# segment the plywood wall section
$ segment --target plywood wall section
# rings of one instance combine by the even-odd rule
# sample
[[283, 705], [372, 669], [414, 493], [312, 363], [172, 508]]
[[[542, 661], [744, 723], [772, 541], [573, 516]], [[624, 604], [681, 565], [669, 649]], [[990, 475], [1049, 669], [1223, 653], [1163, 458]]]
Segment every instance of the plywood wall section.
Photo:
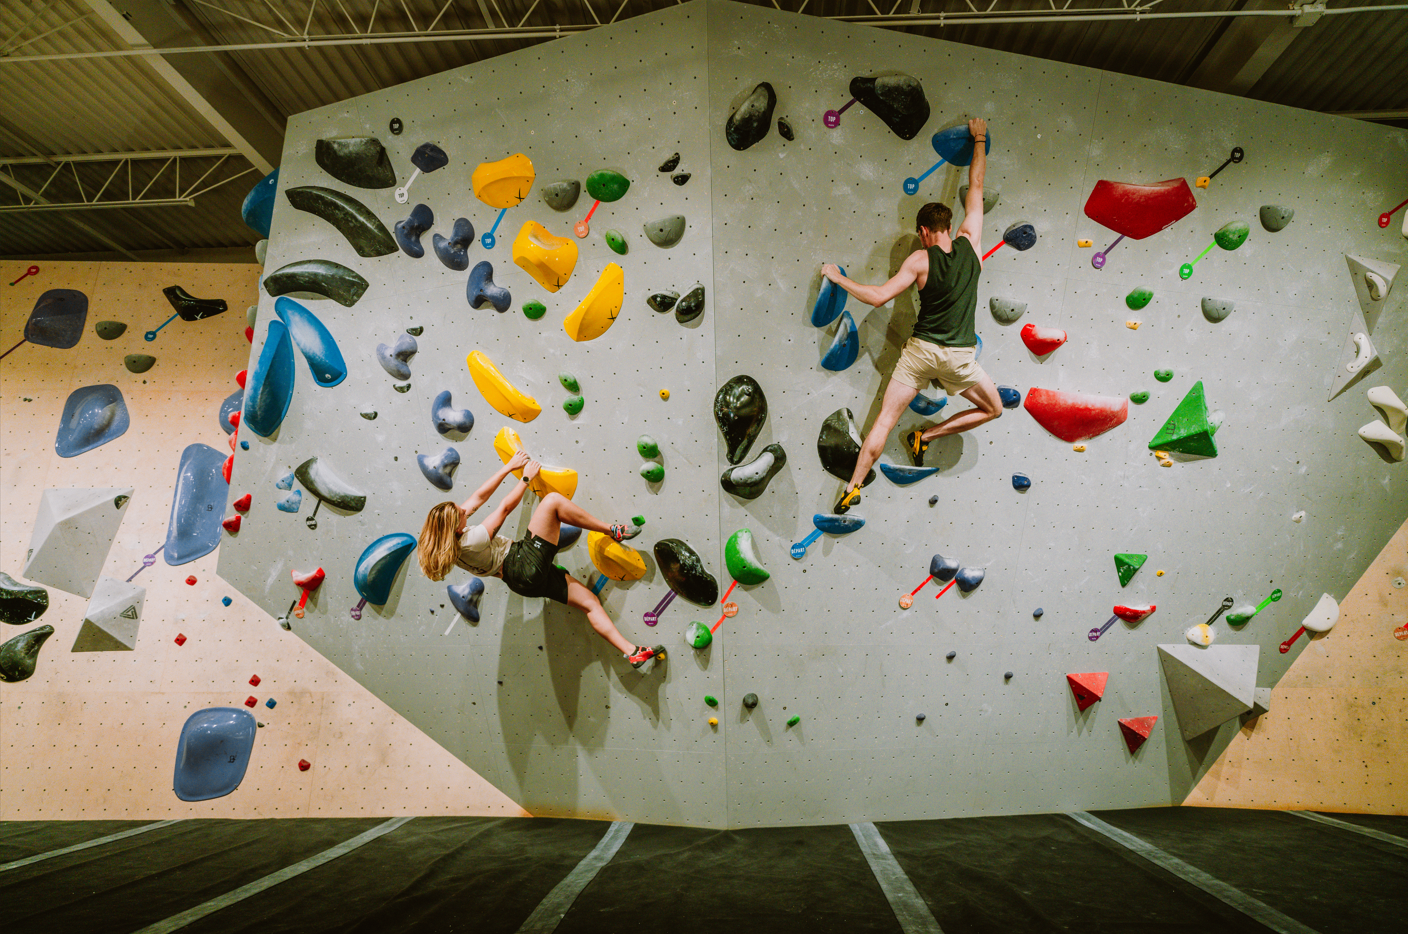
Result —
[[[215, 575], [218, 551], [187, 565], [171, 568], [160, 558], [135, 579], [148, 588], [138, 644], [134, 652], [71, 653], [88, 601], [50, 588], [51, 607], [40, 622], [55, 626], [30, 680], [0, 686], [0, 819], [97, 819], [196, 816], [229, 818], [403, 814], [523, 815], [524, 811]], [[250, 350], [244, 335], [246, 305], [253, 303], [260, 269], [254, 265], [44, 263], [39, 275], [0, 289], [0, 342], [7, 348], [20, 338], [34, 301], [47, 289], [73, 288], [91, 297], [87, 326], [80, 344], [68, 351], [26, 344], [0, 363], [0, 568], [19, 579], [40, 497], [47, 487], [132, 487], [136, 489], [103, 573], [124, 580], [164, 541], [180, 453], [195, 442], [228, 449], [216, 416]], [[257, 697], [258, 738], [250, 769], [237, 792], [209, 802], [183, 803], [171, 791], [178, 732], [189, 714], [206, 707], [239, 705], [250, 695]], [[53, 443], [65, 400], [76, 387], [103, 383], [118, 385], [131, 412], [131, 428], [120, 438], [73, 459], [58, 458]], [[225, 298], [231, 311], [201, 322], [173, 321], [149, 344], [142, 336], [172, 314], [160, 288], [179, 283], [195, 296]], [[122, 363], [128, 353], [151, 353], [158, 363], [145, 374], [131, 374]], [[124, 321], [129, 329], [117, 340], [101, 341], [92, 328], [100, 320]], [[20, 261], [0, 271], [7, 283], [30, 265]], [[4, 625], [0, 638], [8, 639], [29, 628]], [[300, 757], [313, 763], [306, 773], [296, 768]], [[178, 632], [189, 637], [183, 647], [173, 641]]]
[[1340, 619], [1332, 631], [1314, 640], [1274, 689], [1269, 712], [1246, 723], [1224, 753], [1193, 790], [1185, 803], [1195, 805], [1408, 814], [1403, 771], [1404, 710], [1408, 708], [1408, 642], [1395, 639], [1394, 629], [1408, 625], [1408, 529], [1405, 523], [1342, 602]]

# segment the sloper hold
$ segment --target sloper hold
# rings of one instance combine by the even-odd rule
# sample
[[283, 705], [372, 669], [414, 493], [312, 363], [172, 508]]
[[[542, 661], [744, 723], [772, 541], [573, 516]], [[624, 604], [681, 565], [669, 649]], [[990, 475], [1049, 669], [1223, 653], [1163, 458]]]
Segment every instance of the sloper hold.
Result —
[[1086, 673], [1067, 673], [1066, 679], [1077, 704], [1078, 710], [1082, 712], [1102, 699], [1109, 676], [1109, 672], [1088, 672]]
[[1149, 604], [1148, 605], [1134, 606], [1116, 605], [1111, 609], [1114, 615], [1127, 622], [1137, 624], [1151, 616], [1157, 609], [1157, 605]]
[[76, 388], [68, 397], [61, 417], [55, 443], [55, 451], [60, 457], [67, 458], [76, 456], [101, 446], [122, 436], [130, 426], [130, 416], [120, 389], [111, 383]]
[[1250, 710], [1254, 697], [1260, 645], [1220, 645], [1202, 648], [1187, 644], [1173, 645], [1160, 644], [1157, 648], [1169, 693], [1185, 740], [1193, 739]]
[[471, 430], [474, 424], [474, 416], [468, 408], [454, 408], [451, 404], [452, 395], [448, 389], [437, 394], [431, 405], [431, 419], [438, 433], [442, 435], [448, 435], [453, 432], [465, 434]]
[[621, 199], [628, 192], [631, 183], [623, 174], [610, 170], [598, 170], [590, 174], [586, 181], [586, 189], [590, 197], [605, 203], [610, 203]]
[[[573, 499], [578, 483], [578, 475], [576, 471], [569, 468], [542, 466], [537, 476], [530, 484], [530, 488], [540, 499], [551, 492], [555, 492], [569, 499]], [[494, 450], [504, 464], [523, 448], [520, 437], [515, 430], [506, 426], [497, 433], [493, 442]], [[514, 476], [522, 478], [522, 469], [514, 470]]]
[[177, 566], [193, 561], [210, 553], [219, 545], [221, 538], [223, 509], [228, 495], [228, 485], [223, 476], [225, 457], [220, 451], [207, 445], [197, 443], [189, 445], [183, 450], [173, 491], [167, 538], [163, 551], [164, 560], [168, 565]]
[[581, 186], [577, 180], [563, 180], [543, 186], [541, 192], [544, 202], [552, 209], [561, 212], [569, 210], [574, 206], [580, 196]]
[[726, 121], [725, 130], [726, 140], [733, 150], [744, 151], [765, 138], [771, 127], [772, 119], [777, 100], [775, 91], [770, 83], [762, 82], [746, 95], [734, 109]]
[[911, 140], [922, 130], [930, 115], [930, 107], [919, 80], [907, 74], [898, 73], [871, 77], [854, 77], [849, 84], [850, 94], [886, 124], [900, 139]]
[[248, 379], [241, 425], [262, 437], [269, 437], [278, 429], [287, 413], [293, 396], [295, 366], [292, 343], [286, 326], [279, 320], [270, 320], [267, 327], [266, 339]]
[[951, 559], [939, 554], [932, 555], [929, 571], [930, 576], [942, 583], [946, 583], [955, 579], [960, 567], [956, 559]]
[[122, 335], [127, 329], [127, 324], [123, 322], [113, 321], [100, 321], [95, 324], [95, 332], [100, 339], [107, 340], [112, 340]]
[[85, 293], [70, 289], [54, 289], [43, 292], [36, 301], [26, 322], [24, 333], [25, 340], [38, 345], [62, 349], [69, 349], [76, 345], [81, 338], [86, 322], [89, 301]]
[[1286, 206], [1269, 204], [1261, 206], [1259, 213], [1259, 218], [1263, 228], [1269, 232], [1278, 232], [1286, 227], [1294, 217], [1294, 209]]
[[530, 422], [541, 413], [541, 406], [534, 398], [522, 392], [507, 380], [490, 359], [481, 351], [475, 350], [467, 356], [467, 367], [477, 388], [491, 406], [505, 416], [524, 423]]
[[378, 344], [375, 351], [377, 360], [382, 367], [394, 380], [409, 380], [411, 376], [410, 360], [418, 353], [418, 345], [414, 337], [403, 332], [397, 338], [394, 344], [390, 345], [382, 343]]
[[1227, 318], [1235, 308], [1235, 303], [1231, 300], [1206, 296], [1201, 299], [1201, 309], [1204, 316], [1209, 322], [1218, 323]]
[[471, 272], [466, 285], [466, 297], [472, 308], [481, 308], [486, 304], [492, 305], [500, 314], [507, 311], [513, 299], [509, 290], [494, 283], [492, 263], [486, 260], [478, 263]]
[[421, 454], [417, 455], [418, 466], [425, 477], [431, 484], [441, 490], [448, 491], [453, 488], [453, 476], [460, 464], [460, 455], [454, 447], [448, 447], [436, 455]]
[[290, 189], [285, 192], [288, 202], [296, 209], [317, 216], [337, 229], [359, 255], [367, 258], [388, 255], [397, 252], [397, 242], [381, 220], [363, 203], [341, 192], [317, 186], [303, 186]]
[[251, 756], [257, 730], [257, 723], [249, 711], [236, 707], [205, 709], [192, 714], [183, 725], [178, 745], [173, 780], [173, 793], [182, 801], [202, 801], [221, 797], [235, 791], [245, 775]]
[[451, 236], [447, 238], [436, 232], [432, 239], [434, 253], [447, 268], [457, 271], [462, 271], [468, 268], [468, 250], [474, 241], [475, 229], [470, 219], [461, 217], [455, 220], [452, 229]]
[[768, 445], [749, 463], [731, 467], [722, 474], [720, 480], [722, 488], [727, 492], [748, 500], [755, 499], [764, 492], [769, 482], [786, 465], [786, 455], [782, 445], [775, 443]]
[[316, 384], [324, 389], [336, 386], [346, 378], [347, 368], [336, 342], [329, 330], [314, 314], [301, 304], [282, 295], [275, 300], [275, 313], [287, 326], [290, 338], [304, 356]]
[[1128, 398], [1071, 393], [1033, 387], [1024, 399], [1024, 407], [1043, 428], [1063, 441], [1075, 443], [1092, 439], [1124, 423], [1128, 413]]
[[730, 536], [725, 546], [725, 561], [728, 572], [733, 579], [746, 586], [759, 584], [769, 579], [770, 574], [763, 566], [756, 553], [755, 542], [751, 531], [745, 528], [737, 531]]
[[374, 137], [319, 138], [315, 143], [314, 152], [315, 162], [332, 177], [346, 184], [365, 189], [382, 189], [396, 186], [396, 175], [385, 149], [380, 140]]
[[302, 463], [295, 469], [294, 474], [298, 481], [311, 493], [321, 501], [334, 508], [350, 513], [359, 513], [365, 506], [367, 497], [348, 484], [319, 458], [315, 456]]
[[1135, 753], [1149, 737], [1155, 724], [1159, 718], [1155, 716], [1134, 718], [1120, 718], [1118, 722], [1123, 738], [1130, 753]]
[[667, 538], [659, 541], [654, 545], [653, 552], [663, 577], [676, 594], [691, 602], [701, 606], [712, 606], [718, 601], [718, 581], [707, 571], [701, 558], [689, 545], [679, 539]]
[[909, 403], [909, 409], [917, 414], [927, 417], [934, 415], [941, 411], [947, 403], [947, 396], [936, 400], [920, 393]]
[[132, 487], [94, 489], [46, 489], [42, 495], [22, 573], [25, 578], [79, 596], [90, 597], [107, 557], [133, 491]]
[[1338, 360], [1328, 398], [1332, 400], [1341, 392], [1348, 388], [1364, 376], [1380, 367], [1381, 362], [1362, 311], [1356, 307], [1352, 310], [1350, 326]]
[[404, 253], [413, 258], [420, 258], [424, 256], [424, 247], [421, 241], [422, 234], [434, 224], [434, 215], [432, 209], [424, 203], [418, 203], [407, 217], [395, 224], [393, 231], [396, 242]]
[[591, 562], [598, 572], [611, 580], [621, 582], [637, 580], [645, 575], [647, 568], [641, 555], [634, 549], [622, 543], [618, 543], [605, 534], [593, 531], [588, 533], [588, 551]]
[[215, 316], [226, 311], [229, 307], [223, 299], [201, 299], [190, 295], [179, 284], [163, 288], [163, 293], [179, 316], [184, 321], [196, 321]]
[[1063, 330], [1045, 327], [1040, 327], [1030, 322], [1025, 324], [1020, 333], [1022, 341], [1033, 354], [1039, 357], [1044, 357], [1065, 343], [1067, 339], [1067, 333]]
[[[849, 408], [841, 408], [832, 413], [825, 420], [819, 433], [817, 443], [818, 454], [823, 468], [838, 479], [849, 481], [855, 469], [861, 449], [862, 440]], [[875, 479], [875, 471], [871, 469], [861, 486], [867, 486]]]
[[1144, 286], [1140, 286], [1135, 288], [1126, 296], [1125, 301], [1127, 307], [1131, 310], [1141, 310], [1146, 307], [1152, 301], [1153, 295], [1153, 291]]
[[476, 197], [485, 204], [493, 208], [504, 209], [515, 207], [530, 193], [536, 176], [532, 161], [524, 153], [517, 153], [496, 161], [480, 163], [471, 174], [471, 187]]
[[1217, 457], [1217, 451], [1214, 436], [1216, 429], [1209, 420], [1203, 385], [1200, 379], [1190, 390], [1148, 445], [1149, 450], [1167, 450], [1190, 455]]
[[448, 598], [458, 613], [471, 623], [478, 623], [480, 619], [480, 603], [486, 587], [479, 577], [472, 577], [470, 581], [462, 584], [447, 586]]
[[[985, 214], [992, 212], [1000, 200], [1000, 191], [985, 185], [983, 189], [983, 209]], [[966, 205], [969, 189], [968, 184], [961, 184], [958, 190], [958, 200], [961, 205]]]
[[35, 671], [39, 651], [45, 642], [55, 631], [52, 626], [45, 625], [13, 637], [0, 645], [0, 681], [12, 683], [27, 680]]
[[989, 304], [992, 317], [1000, 323], [1005, 325], [1014, 323], [1021, 318], [1027, 309], [1027, 303], [994, 296], [990, 300]]
[[392, 533], [376, 538], [361, 554], [354, 568], [353, 583], [357, 593], [369, 603], [379, 606], [386, 605], [397, 576], [416, 546], [416, 539], [405, 533]]
[[276, 168], [253, 186], [244, 198], [241, 208], [241, 219], [264, 239], [269, 238], [273, 206], [278, 187], [279, 170]]
[[156, 359], [154, 356], [146, 354], [129, 354], [124, 356], [124, 366], [130, 372], [137, 374], [146, 372], [154, 366]]
[[537, 221], [527, 221], [522, 226], [512, 245], [513, 262], [530, 274], [537, 283], [550, 292], [557, 292], [571, 277], [579, 256], [577, 243], [572, 239], [555, 236]]
[[897, 465], [881, 461], [878, 465], [882, 473], [890, 480], [898, 485], [909, 485], [924, 479], [937, 473], [938, 468]]
[[131, 651], [135, 649], [146, 592], [145, 587], [108, 577], [101, 577], [95, 588], [71, 651], [78, 652], [107, 651]]
[[667, 216], [652, 222], [643, 225], [644, 233], [651, 242], [658, 247], [667, 248], [675, 245], [682, 239], [686, 228], [686, 218], [682, 215], [677, 214]]
[[369, 286], [368, 281], [355, 271], [339, 263], [323, 259], [294, 261], [263, 277], [263, 286], [268, 294], [275, 297], [292, 293], [303, 292], [317, 294], [333, 300], [346, 307], [352, 307], [359, 301]]
[[1004, 408], [1011, 409], [1015, 408], [1021, 403], [1022, 399], [1020, 391], [1014, 387], [1002, 385], [997, 387], [1000, 400]]
[[1245, 243], [1249, 235], [1250, 229], [1246, 221], [1236, 220], [1227, 223], [1218, 229], [1214, 234], [1214, 241], [1222, 250], [1231, 251], [1235, 250]]
[[961, 593], [969, 593], [976, 589], [985, 578], [985, 570], [980, 568], [959, 567], [954, 579]]
[[13, 625], [24, 625], [35, 621], [47, 611], [49, 604], [49, 596], [47, 590], [40, 586], [21, 583], [4, 572], [0, 572], [0, 622]]
[[713, 405], [713, 412], [726, 444], [726, 458], [731, 465], [740, 464], [761, 431], [767, 419], [767, 403], [761, 386], [752, 376], [741, 374], [728, 380], [716, 394]]
[[703, 314], [705, 307], [705, 287], [701, 284], [695, 284], [675, 305], [675, 315], [678, 323], [683, 324], [691, 322]]
[[1141, 240], [1166, 229], [1196, 209], [1197, 203], [1185, 179], [1181, 177], [1151, 184], [1139, 184], [1098, 180], [1084, 207], [1084, 213], [1092, 220], [1132, 240]]
[[[827, 278], [823, 276], [817, 298], [812, 311], [811, 318], [812, 326], [820, 328], [829, 325], [842, 313], [848, 294], [844, 289]], [[845, 267], [837, 267], [842, 276], [846, 275]]]
[[1120, 583], [1122, 587], [1126, 586], [1135, 574], [1147, 560], [1147, 554], [1117, 553], [1114, 557], [1114, 561]]
[[849, 311], [843, 311], [839, 326], [830, 346], [821, 361], [821, 366], [828, 371], [843, 371], [853, 365], [858, 358], [860, 349], [858, 330], [854, 320]]
[[1333, 628], [1339, 619], [1340, 609], [1338, 602], [1328, 593], [1323, 593], [1316, 604], [1303, 620], [1301, 626], [1309, 632], [1326, 632]]
[[619, 315], [624, 299], [624, 274], [622, 268], [615, 263], [609, 263], [587, 295], [577, 307], [564, 321], [564, 329], [571, 339], [578, 342], [589, 341], [601, 336], [609, 329]]

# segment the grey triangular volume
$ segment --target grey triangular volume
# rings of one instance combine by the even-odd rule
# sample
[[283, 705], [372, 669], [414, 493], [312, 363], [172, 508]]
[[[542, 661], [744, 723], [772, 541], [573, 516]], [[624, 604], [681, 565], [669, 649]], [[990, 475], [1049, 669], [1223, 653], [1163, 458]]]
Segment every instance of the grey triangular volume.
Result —
[[133, 492], [133, 488], [113, 489], [49, 489], [44, 491], [35, 522], [23, 576], [31, 580], [76, 595], [91, 597]]
[[70, 651], [81, 652], [133, 651], [134, 646], [126, 644], [91, 620], [85, 619]]
[[1345, 254], [1346, 260], [1363, 317], [1370, 333], [1376, 328], [1379, 315], [1393, 286], [1400, 267], [1396, 264]]
[[80, 631], [72, 647], [74, 652], [103, 651], [129, 651], [135, 648], [145, 596], [145, 587], [107, 577], [101, 577], [95, 587]]
[[1350, 324], [1350, 328], [1337, 363], [1334, 377], [1328, 399], [1333, 399], [1368, 373], [1382, 365], [1362, 312], [1355, 308]]
[[1254, 701], [1260, 645], [1224, 645], [1204, 648], [1186, 644], [1158, 645], [1161, 664], [1184, 740], [1194, 738], [1251, 709]]

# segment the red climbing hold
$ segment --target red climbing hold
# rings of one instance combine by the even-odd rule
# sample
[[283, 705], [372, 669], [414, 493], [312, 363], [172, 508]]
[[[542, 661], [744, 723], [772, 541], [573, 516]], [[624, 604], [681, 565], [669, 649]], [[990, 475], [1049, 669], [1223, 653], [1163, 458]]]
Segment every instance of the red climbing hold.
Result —
[[233, 508], [240, 513], [245, 513], [250, 509], [252, 501], [252, 494], [246, 493], [232, 504]]
[[258, 702], [256, 698], [252, 696], [248, 696], [244, 702], [245, 706], [252, 708], [256, 706]]
[[239, 532], [241, 525], [242, 517], [238, 514], [223, 520], [222, 525], [226, 531], [232, 534]]
[[242, 412], [240, 410], [236, 410], [231, 412], [227, 419], [231, 426], [238, 430], [242, 416]]
[[249, 685], [257, 687], [261, 682], [260, 678], [257, 674], [252, 676], [249, 680]]
[[1052, 434], [1066, 442], [1075, 443], [1091, 439], [1123, 423], [1128, 416], [1128, 399], [1124, 397], [1111, 397], [1071, 393], [1033, 387], [1027, 394], [1023, 403], [1025, 408], [1040, 425]]
[[1119, 718], [1118, 723], [1127, 746], [1131, 754], [1137, 751], [1148, 738], [1155, 724], [1159, 718], [1155, 716], [1134, 718]]
[[193, 586], [197, 583], [197, 579], [193, 574], [185, 579], [185, 584]]
[[1127, 622], [1134, 623], [1142, 622], [1156, 611], [1156, 605], [1151, 604], [1143, 606], [1132, 607], [1121, 605], [1113, 606], [1112, 613]]
[[231, 479], [234, 456], [233, 452], [232, 454], [228, 456], [222, 467], [222, 474], [224, 479], [227, 484], [230, 483]]
[[245, 335], [248, 342], [252, 344], [252, 342], [254, 331], [253, 327], [246, 327], [245, 331]]
[[304, 759], [300, 759], [298, 763], [298, 767], [300, 771], [306, 771], [311, 768], [311, 763]]
[[178, 633], [174, 640], [178, 646], [182, 646], [187, 641], [187, 637], [183, 634]]
[[1042, 356], [1049, 354], [1067, 341], [1068, 337], [1066, 332], [1060, 329], [1040, 327], [1028, 322], [1022, 329], [1020, 333], [1021, 338], [1030, 351], [1035, 355]]
[[242, 389], [246, 387], [247, 376], [248, 370], [240, 370], [235, 379], [239, 387]]
[[1067, 681], [1074, 696], [1079, 710], [1084, 711], [1096, 702], [1102, 699], [1109, 674], [1109, 672], [1067, 673]]
[[1196, 209], [1197, 202], [1183, 177], [1150, 184], [1139, 184], [1101, 180], [1097, 182], [1084, 207], [1086, 216], [1121, 235], [1136, 240], [1142, 240], [1169, 227]]

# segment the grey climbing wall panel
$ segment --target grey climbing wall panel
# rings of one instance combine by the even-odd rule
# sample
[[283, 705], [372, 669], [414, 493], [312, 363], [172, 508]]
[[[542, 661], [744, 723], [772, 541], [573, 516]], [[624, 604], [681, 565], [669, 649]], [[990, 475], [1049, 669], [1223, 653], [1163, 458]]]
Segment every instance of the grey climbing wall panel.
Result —
[[[443, 233], [462, 215], [486, 231], [497, 213], [474, 200], [467, 180], [476, 164], [524, 151], [536, 166], [535, 193], [503, 219], [496, 249], [469, 248], [514, 294], [510, 312], [468, 308], [464, 280], [433, 256], [361, 258], [324, 221], [277, 204], [268, 267], [321, 256], [353, 267], [372, 284], [356, 308], [310, 302], [337, 337], [351, 374], [341, 387], [316, 389], [301, 359], [293, 406], [277, 436], [237, 456], [230, 496], [261, 490], [242, 534], [222, 547], [220, 573], [276, 616], [298, 595], [288, 572], [323, 565], [329, 577], [295, 632], [532, 812], [734, 827], [1177, 803], [1230, 740], [1236, 721], [1185, 744], [1162, 681], [1156, 648], [1209, 616], [1225, 595], [1254, 604], [1275, 586], [1286, 596], [1239, 630], [1217, 623], [1218, 644], [1260, 644], [1259, 686], [1273, 685], [1306, 643], [1283, 656], [1275, 650], [1325, 590], [1341, 598], [1408, 512], [1408, 486], [1354, 434], [1372, 416], [1363, 388], [1405, 385], [1403, 293], [1394, 291], [1373, 335], [1385, 365], [1329, 404], [1324, 399], [1356, 299], [1342, 254], [1401, 262], [1402, 242], [1372, 223], [1408, 169], [1404, 132], [1007, 54], [725, 3], [696, 2], [301, 115], [291, 120], [280, 184], [338, 186], [312, 160], [318, 137], [379, 135], [403, 184], [413, 148], [429, 139], [450, 153], [449, 167], [417, 178], [404, 207], [387, 192], [351, 191], [391, 226], [423, 200]], [[814, 453], [821, 420], [843, 405], [868, 424], [915, 315], [912, 293], [879, 310], [847, 302], [861, 329], [861, 360], [838, 374], [819, 367], [833, 330], [809, 325], [821, 261], [839, 262], [860, 282], [884, 281], [913, 248], [913, 214], [928, 199], [952, 203], [967, 171], [939, 169], [909, 198], [900, 183], [933, 164], [929, 135], [974, 114], [993, 121], [988, 180], [1003, 196], [984, 227], [989, 246], [1017, 219], [1035, 224], [1040, 240], [1026, 253], [1004, 248], [985, 264], [977, 311], [984, 366], [998, 384], [1120, 396], [1147, 389], [1152, 398], [1078, 454], [1019, 410], [929, 450], [939, 475], [905, 488], [880, 477], [863, 492], [861, 532], [817, 542], [800, 562], [786, 556], [840, 492]], [[640, 619], [666, 592], [653, 560], [643, 581], [606, 587], [605, 604], [628, 638], [670, 646], [664, 677], [630, 673], [571, 610], [520, 599], [490, 580], [478, 626], [456, 622], [444, 590], [410, 567], [387, 605], [350, 620], [352, 566], [363, 547], [385, 532], [417, 532], [427, 506], [445, 497], [423, 480], [413, 458], [444, 449], [427, 409], [442, 388], [475, 413], [452, 496], [462, 500], [498, 463], [490, 439], [510, 423], [535, 455], [581, 472], [577, 501], [601, 517], [648, 516], [644, 543], [671, 536], [693, 545], [725, 587], [722, 545], [736, 528], [751, 527], [772, 580], [732, 595], [740, 607], [702, 654], [684, 645], [686, 623], [719, 616], [676, 600], [653, 632]], [[1199, 208], [1163, 234], [1119, 245], [1099, 272], [1077, 238], [1105, 247], [1115, 236], [1081, 213], [1096, 180], [1150, 181], [1207, 174], [1237, 144], [1248, 154], [1197, 194]], [[613, 167], [633, 181], [625, 199], [599, 207], [570, 284], [551, 295], [510, 261], [511, 239], [529, 218], [564, 236], [591, 201], [559, 214], [542, 203], [537, 187]], [[709, 411], [716, 387], [743, 372], [762, 383], [771, 414], [752, 451], [781, 442], [789, 462], [757, 500], [736, 499], [717, 486], [727, 462]], [[827, 131], [820, 114], [846, 102], [849, 78], [895, 69], [921, 79], [934, 116], [908, 144], [858, 105]], [[316, 454], [370, 496], [359, 515], [319, 514], [318, 530], [273, 509], [273, 481]], [[1146, 444], [1197, 379], [1223, 418], [1217, 458], [1159, 466]], [[722, 133], [733, 99], [766, 79], [797, 136], [732, 151]], [[592, 343], [571, 343], [561, 324], [609, 260], [625, 269], [626, 305], [611, 330]], [[526, 426], [494, 413], [469, 381], [463, 357], [480, 348], [544, 409]], [[922, 581], [935, 551], [987, 572], [976, 592], [934, 600], [932, 583], [903, 611], [895, 600]], [[373, 352], [407, 326], [425, 326], [408, 393], [396, 393]], [[707, 285], [707, 312], [687, 327], [645, 306], [649, 293]], [[1252, 238], [1236, 252], [1213, 250], [1184, 282], [1177, 272], [1232, 218], [1252, 222]], [[1068, 671], [1110, 671], [1105, 699], [1079, 715], [1063, 678]], [[1066, 329], [1071, 340], [1042, 362], [1029, 354], [1016, 333], [1027, 322]], [[666, 480], [656, 490], [639, 478], [635, 438], [644, 431], [661, 441]], [[647, 242], [640, 225], [673, 212], [690, 218], [683, 242], [665, 252]], [[1096, 644], [1086, 638], [1118, 602], [1159, 605], [1137, 628], [1119, 622]], [[1153, 742], [1128, 755], [1116, 719], [1160, 715]], [[574, 420], [561, 411], [560, 370], [578, 375], [587, 406]], [[1260, 204], [1292, 204], [1296, 220], [1274, 235], [1255, 223]], [[1028, 303], [1021, 322], [1003, 327], [986, 310], [993, 295]], [[1113, 553], [1147, 552], [1150, 561], [1120, 589]], [[1205, 293], [1234, 300], [1237, 311], [1216, 325], [1200, 313]], [[692, 179], [679, 188], [655, 167], [676, 150]], [[580, 579], [594, 576], [581, 543], [560, 558]], [[1138, 284], [1155, 291], [1150, 306], [1131, 314], [1123, 299]], [[618, 258], [600, 236], [609, 227], [626, 232], [630, 252]], [[518, 309], [529, 299], [548, 305], [547, 317], [531, 322]], [[261, 297], [255, 355], [273, 308]], [[1033, 479], [1025, 495], [1011, 489], [1014, 471]], [[904, 463], [893, 437], [884, 457]]]

